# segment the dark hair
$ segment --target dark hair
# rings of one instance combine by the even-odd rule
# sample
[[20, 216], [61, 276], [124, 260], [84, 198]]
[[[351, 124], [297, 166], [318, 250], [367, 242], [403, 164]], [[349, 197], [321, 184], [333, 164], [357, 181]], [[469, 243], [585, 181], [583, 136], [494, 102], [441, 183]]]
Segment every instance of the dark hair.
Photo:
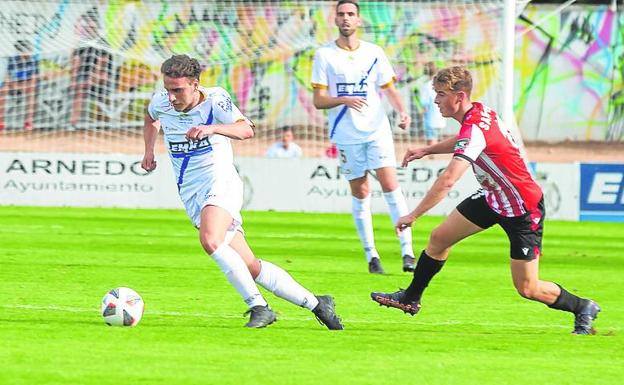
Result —
[[198, 80], [201, 72], [201, 68], [199, 63], [196, 59], [192, 58], [187, 55], [174, 55], [163, 62], [161, 69], [161, 73], [166, 76], [173, 78], [177, 78], [186, 77]]
[[337, 2], [336, 9], [338, 9], [338, 7], [344, 4], [352, 4], [356, 6], [358, 16], [360, 9], [357, 0], [340, 0]]

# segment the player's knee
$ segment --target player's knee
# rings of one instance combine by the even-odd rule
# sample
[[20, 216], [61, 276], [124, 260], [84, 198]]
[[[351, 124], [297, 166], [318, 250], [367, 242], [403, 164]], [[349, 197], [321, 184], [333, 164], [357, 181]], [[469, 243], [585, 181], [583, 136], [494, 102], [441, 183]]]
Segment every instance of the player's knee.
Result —
[[532, 299], [536, 298], [537, 293], [536, 286], [532, 282], [526, 281], [515, 285], [518, 294], [524, 298], [528, 299]]
[[219, 239], [213, 235], [211, 234], [200, 233], [200, 242], [205, 251], [210, 254], [213, 254], [217, 249], [224, 241], [223, 239]]
[[367, 187], [360, 187], [356, 189], [352, 189], [352, 196], [356, 198], [361, 200], [366, 199], [369, 195], [369, 188]]
[[433, 250], [441, 251], [446, 249], [451, 245], [448, 245], [446, 234], [438, 227], [433, 229], [430, 235], [429, 240], [429, 247]]

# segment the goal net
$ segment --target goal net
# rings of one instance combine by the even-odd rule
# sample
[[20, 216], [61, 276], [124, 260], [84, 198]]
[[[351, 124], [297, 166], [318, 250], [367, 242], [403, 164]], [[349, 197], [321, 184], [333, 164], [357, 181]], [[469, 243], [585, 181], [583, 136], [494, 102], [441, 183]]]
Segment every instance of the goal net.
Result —
[[[0, 151], [15, 151], [142, 153], [142, 126], [144, 109], [154, 91], [162, 87], [159, 65], [173, 54], [185, 53], [197, 58], [204, 66], [200, 82], [207, 86], [219, 85], [228, 90], [239, 107], [257, 126], [255, 139], [235, 144], [236, 155], [263, 156], [268, 146], [280, 138], [283, 127], [291, 127], [306, 157], [329, 157], [325, 112], [314, 109], [310, 81], [312, 60], [316, 47], [337, 37], [334, 1], [179, 1], [50, 0], [46, 1], [4, 1], [0, 14], [0, 129]], [[412, 126], [407, 130], [394, 129], [398, 155], [407, 144], [423, 140], [423, 107], [421, 101], [422, 87], [428, 82], [427, 68], [462, 64], [469, 68], [475, 79], [474, 97], [500, 111], [503, 105], [504, 0], [457, 0], [421, 1], [360, 1], [363, 24], [358, 37], [383, 47], [397, 74], [397, 86], [412, 117]], [[458, 127], [449, 121], [440, 134], [451, 135]], [[392, 125], [396, 128], [397, 115], [388, 108]], [[519, 9], [527, 2], [507, 1]]]

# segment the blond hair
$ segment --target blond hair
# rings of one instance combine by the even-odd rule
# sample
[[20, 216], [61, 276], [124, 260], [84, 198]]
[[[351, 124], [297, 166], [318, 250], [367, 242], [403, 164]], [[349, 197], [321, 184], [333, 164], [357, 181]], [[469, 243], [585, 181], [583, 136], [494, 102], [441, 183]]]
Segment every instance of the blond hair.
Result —
[[445, 86], [452, 91], [462, 91], [469, 95], [470, 95], [472, 88], [472, 77], [469, 71], [465, 67], [459, 66], [453, 66], [441, 70], [433, 77], [433, 83], [438, 85]]

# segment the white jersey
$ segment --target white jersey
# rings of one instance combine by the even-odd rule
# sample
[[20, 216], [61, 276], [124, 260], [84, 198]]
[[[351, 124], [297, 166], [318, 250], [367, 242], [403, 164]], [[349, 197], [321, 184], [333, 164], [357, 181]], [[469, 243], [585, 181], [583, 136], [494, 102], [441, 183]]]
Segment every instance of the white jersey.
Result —
[[384, 131], [390, 131], [390, 125], [385, 111], [381, 103], [379, 88], [389, 85], [395, 79], [395, 74], [386, 56], [381, 47], [364, 41], [360, 41], [360, 46], [352, 51], [346, 50], [339, 47], [333, 42], [325, 44], [316, 51], [314, 58], [311, 82], [313, 88], [327, 88], [329, 95], [333, 97], [346, 96], [361, 97], [366, 98], [367, 106], [360, 112], [342, 105], [329, 109], [329, 137], [332, 142], [339, 144], [355, 144], [374, 140]]
[[188, 112], [178, 112], [171, 105], [166, 91], [161, 92], [154, 95], [148, 107], [148, 112], [152, 119], [159, 120], [164, 133], [164, 140], [173, 166], [178, 188], [183, 200], [197, 189], [197, 185], [214, 182], [217, 177], [231, 177], [232, 173], [236, 173], [233, 163], [233, 154], [230, 139], [224, 135], [214, 134], [199, 140], [189, 140], [184, 137], [190, 128], [197, 125], [228, 124], [246, 119], [233, 103], [229, 94], [223, 88], [217, 87], [205, 88], [199, 86], [199, 91], [203, 94], [204, 100]]

